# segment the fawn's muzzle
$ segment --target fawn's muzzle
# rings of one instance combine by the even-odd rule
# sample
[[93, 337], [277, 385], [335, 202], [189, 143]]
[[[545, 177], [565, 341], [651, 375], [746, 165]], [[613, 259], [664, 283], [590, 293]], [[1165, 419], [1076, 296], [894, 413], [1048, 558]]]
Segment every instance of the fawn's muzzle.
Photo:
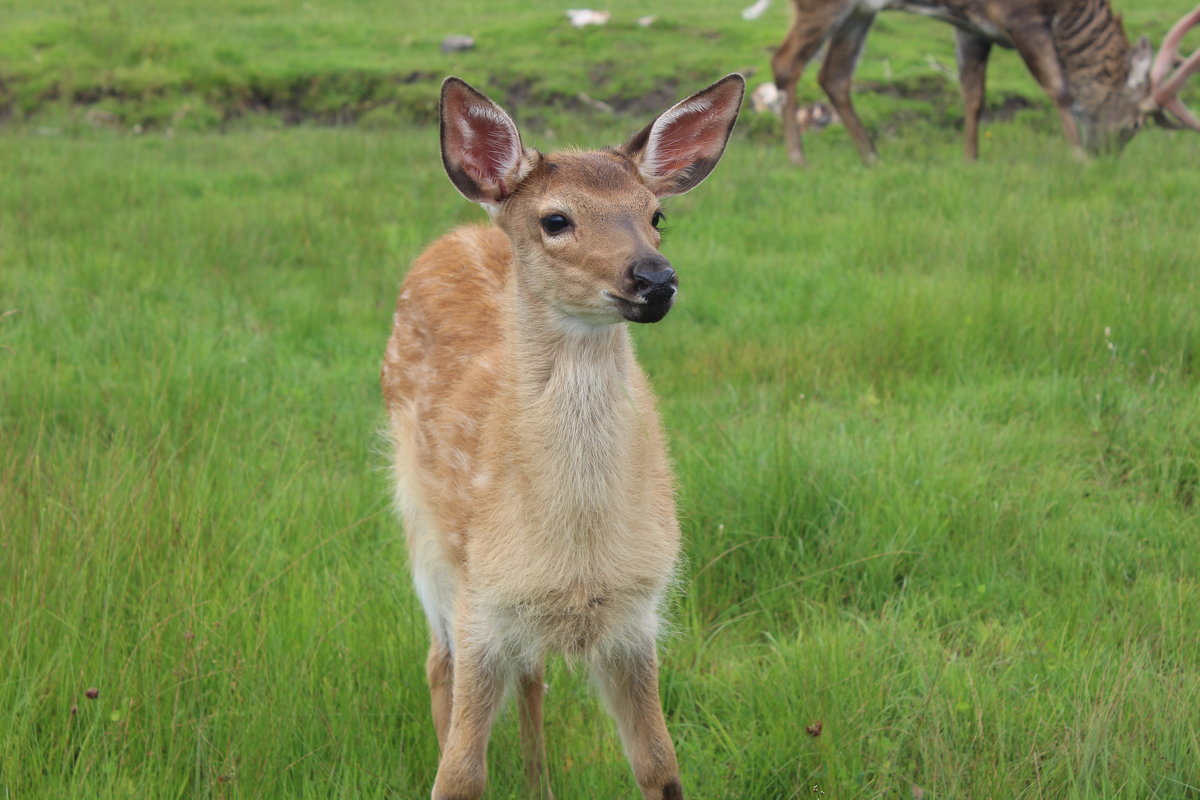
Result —
[[666, 258], [657, 254], [637, 260], [631, 265], [628, 275], [634, 298], [633, 302], [622, 302], [618, 304], [621, 314], [629, 321], [648, 323], [656, 322], [662, 319], [671, 308], [678, 285], [677, 275]]

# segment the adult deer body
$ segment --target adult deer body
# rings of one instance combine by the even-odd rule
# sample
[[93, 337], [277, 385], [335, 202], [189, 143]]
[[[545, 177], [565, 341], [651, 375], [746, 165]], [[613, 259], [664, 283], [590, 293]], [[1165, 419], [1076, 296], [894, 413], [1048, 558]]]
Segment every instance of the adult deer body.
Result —
[[517, 685], [528, 781], [533, 789], [549, 797], [541, 729], [544, 656], [555, 650], [588, 665], [618, 728], [643, 795], [656, 800], [682, 797], [674, 751], [658, 700], [656, 643], [659, 607], [671, 580], [680, 548], [673, 483], [651, 389], [636, 362], [626, 321], [657, 322], [671, 309], [677, 286], [675, 271], [659, 252], [660, 198], [691, 190], [716, 166], [738, 112], [745, 82], [734, 74], [669, 109], [621, 147], [589, 152], [542, 153], [523, 147], [516, 126], [502, 109], [458, 79], [447, 78], [441, 93], [442, 160], [455, 187], [493, 212], [494, 227], [460, 227], [418, 256], [401, 288], [382, 376], [394, 450], [397, 499], [403, 513], [415, 586], [428, 618], [432, 641], [427, 663], [434, 725], [442, 752], [433, 798], [478, 798], [484, 789], [486, 745], [492, 721], [508, 687]]
[[772, 61], [776, 85], [784, 95], [782, 115], [787, 154], [794, 164], [805, 164], [800, 131], [795, 120], [796, 86], [805, 66], [827, 39], [828, 47], [819, 79], [867, 164], [876, 159], [874, 147], [850, 101], [851, 81], [863, 44], [878, 10], [899, 9], [939, 19], [954, 25], [960, 81], [965, 105], [965, 157], [971, 161], [978, 155], [978, 126], [983, 106], [986, 66], [993, 44], [1015, 49], [1056, 106], [1066, 138], [1073, 149], [1093, 153], [1120, 149], [1152, 114], [1164, 122], [1162, 111], [1170, 111], [1182, 125], [1200, 131], [1200, 124], [1182, 104], [1177, 93], [1188, 75], [1200, 68], [1200, 50], [1184, 62], [1173, 75], [1168, 76], [1185, 31], [1200, 20], [1200, 6], [1185, 17], [1169, 32], [1156, 59], [1147, 37], [1132, 46], [1106, 0], [793, 0], [796, 13], [793, 25]]

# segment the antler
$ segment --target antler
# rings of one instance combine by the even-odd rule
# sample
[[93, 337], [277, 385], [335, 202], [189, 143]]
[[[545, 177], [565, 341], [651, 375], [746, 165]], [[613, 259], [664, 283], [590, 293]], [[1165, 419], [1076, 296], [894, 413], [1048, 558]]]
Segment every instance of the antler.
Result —
[[1200, 50], [1193, 52], [1168, 78], [1166, 74], [1179, 56], [1179, 48], [1183, 38], [1189, 29], [1200, 23], [1200, 5], [1177, 22], [1167, 34], [1153, 63], [1150, 74], [1152, 97], [1157, 106], [1170, 112], [1187, 127], [1200, 132], [1200, 122], [1186, 107], [1178, 96], [1180, 89], [1191, 74], [1200, 70]]

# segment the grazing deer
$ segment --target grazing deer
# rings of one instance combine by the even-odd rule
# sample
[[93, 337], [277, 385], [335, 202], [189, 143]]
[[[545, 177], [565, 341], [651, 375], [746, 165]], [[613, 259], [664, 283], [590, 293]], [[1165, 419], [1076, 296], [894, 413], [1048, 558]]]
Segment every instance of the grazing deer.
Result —
[[992, 45], [1015, 48], [1057, 109], [1066, 138], [1075, 152], [1119, 151], [1150, 116], [1171, 127], [1163, 111], [1170, 111], [1181, 125], [1200, 132], [1200, 123], [1182, 104], [1178, 92], [1188, 76], [1200, 68], [1200, 50], [1193, 54], [1168, 78], [1185, 32], [1200, 21], [1200, 6], [1185, 16], [1170, 30], [1156, 59], [1146, 36], [1131, 47], [1119, 16], [1114, 16], [1106, 0], [793, 0], [796, 12], [792, 27], [771, 62], [776, 84], [784, 96], [782, 118], [786, 148], [792, 163], [805, 165], [801, 134], [795, 119], [797, 83], [806, 65], [827, 39], [828, 49], [818, 78], [867, 164], [877, 159], [875, 150], [850, 100], [851, 81], [863, 44], [878, 10], [899, 9], [939, 19], [954, 26], [960, 80], [965, 106], [965, 158], [973, 161], [978, 155], [978, 127], [983, 105], [986, 66]]
[[489, 209], [495, 225], [462, 227], [436, 241], [414, 262], [401, 288], [381, 375], [395, 454], [396, 494], [405, 524], [414, 583], [429, 622], [432, 641], [426, 667], [441, 758], [433, 791], [434, 800], [478, 798], [485, 787], [485, 751], [491, 725], [507, 689], [515, 683], [530, 791], [549, 797], [541, 729], [544, 657], [553, 650], [587, 664], [613, 717], [644, 798], [682, 798], [676, 759], [658, 698], [656, 643], [660, 607], [676, 566], [680, 536], [674, 508], [673, 482], [651, 390], [635, 359], [627, 322], [657, 323], [671, 309], [679, 282], [670, 264], [659, 252], [660, 198], [685, 193], [705, 179], [721, 157], [740, 108], [745, 82], [735, 73], [675, 105], [618, 148], [545, 154], [525, 147], [508, 113], [458, 78], [446, 78], [441, 93], [441, 152], [447, 175], [462, 194]]

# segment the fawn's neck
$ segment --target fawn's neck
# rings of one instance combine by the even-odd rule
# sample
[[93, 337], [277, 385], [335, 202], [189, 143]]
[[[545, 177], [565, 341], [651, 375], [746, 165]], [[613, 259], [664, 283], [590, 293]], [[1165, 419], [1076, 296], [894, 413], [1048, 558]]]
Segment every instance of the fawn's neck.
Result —
[[640, 449], [636, 440], [640, 414], [631, 387], [637, 368], [627, 324], [593, 325], [570, 317], [522, 288], [515, 279], [509, 287], [504, 344], [508, 365], [503, 414], [511, 414], [513, 461], [525, 474], [527, 485], [548, 519], [557, 520], [565, 533], [599, 532], [615, 511]]

